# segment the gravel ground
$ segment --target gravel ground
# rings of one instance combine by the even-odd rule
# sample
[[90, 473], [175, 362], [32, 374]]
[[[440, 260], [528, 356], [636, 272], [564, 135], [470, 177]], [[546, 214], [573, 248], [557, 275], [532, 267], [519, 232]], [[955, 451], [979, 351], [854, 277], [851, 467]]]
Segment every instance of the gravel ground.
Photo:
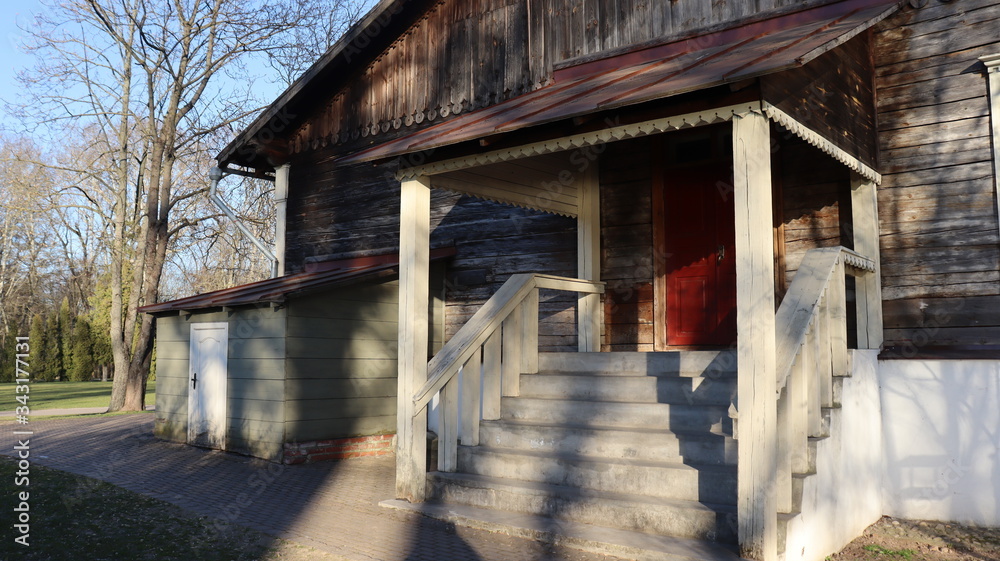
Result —
[[896, 559], [915, 561], [1000, 561], [1000, 528], [989, 528], [925, 521], [906, 520], [883, 517], [880, 521], [868, 528], [862, 536], [856, 539], [839, 553], [830, 557], [830, 561], [891, 561]]

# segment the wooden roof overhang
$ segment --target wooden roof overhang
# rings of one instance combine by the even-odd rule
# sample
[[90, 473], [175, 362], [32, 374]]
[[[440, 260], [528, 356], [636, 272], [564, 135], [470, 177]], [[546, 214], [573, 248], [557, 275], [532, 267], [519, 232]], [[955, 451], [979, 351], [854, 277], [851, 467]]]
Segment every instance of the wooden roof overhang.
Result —
[[[576, 194], [570, 186], [538, 203], [537, 188], [566, 167], [567, 150], [731, 120], [735, 115], [758, 111], [869, 179], [881, 181], [874, 167], [877, 150], [863, 150], [875, 143], [852, 143], [807, 125], [809, 108], [797, 111], [794, 96], [770, 104], [767, 93], [774, 87], [742, 90], [757, 79], [780, 80], [783, 71], [795, 71], [843, 45], [895, 12], [901, 3], [894, 0], [845, 0], [695, 37], [559, 69], [548, 86], [339, 159], [339, 165], [400, 159], [399, 179], [433, 175], [435, 187], [459, 191], [499, 201], [565, 215], [576, 215]], [[702, 96], [729, 103], [697, 103]], [[868, 105], [873, 119], [875, 98], [861, 102]]]
[[[251, 306], [273, 306], [282, 304], [291, 296], [342, 286], [348, 286], [365, 281], [392, 277], [398, 274], [399, 254], [392, 254], [361, 257], [308, 264], [304, 272], [260, 281], [170, 301], [140, 307], [138, 311], [158, 316]], [[447, 259], [457, 254], [454, 247], [431, 250], [430, 257], [432, 262]]]
[[329, 92], [327, 85], [351, 79], [395, 39], [402, 34], [432, 6], [440, 0], [380, 0], [365, 16], [355, 24], [318, 60], [297, 79], [215, 157], [223, 168], [231, 164], [254, 169], [257, 176], [287, 161], [286, 147], [283, 137], [300, 125], [307, 116], [308, 108], [324, 102]]

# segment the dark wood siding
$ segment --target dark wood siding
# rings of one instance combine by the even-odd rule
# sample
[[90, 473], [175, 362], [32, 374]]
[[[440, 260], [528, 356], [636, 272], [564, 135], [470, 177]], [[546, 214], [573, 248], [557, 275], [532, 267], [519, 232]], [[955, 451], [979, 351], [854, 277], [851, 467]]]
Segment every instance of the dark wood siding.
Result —
[[762, 77], [761, 82], [762, 97], [813, 130], [821, 134], [852, 155], [874, 168], [877, 162], [876, 119], [870, 32], [866, 32], [801, 67]]
[[602, 349], [606, 351], [653, 351], [653, 286], [654, 262], [652, 224], [650, 139], [642, 139], [609, 144], [601, 160], [601, 215], [602, 279], [608, 282], [604, 299], [605, 323], [605, 337]]
[[[576, 220], [524, 209], [436, 189], [432, 192], [431, 243], [433, 247], [455, 246], [458, 254], [449, 262], [446, 286], [446, 337], [451, 337], [512, 274], [532, 272], [576, 276]], [[286, 261], [288, 272], [301, 271], [306, 260], [336, 259], [364, 254], [380, 254], [398, 251], [399, 213], [399, 182], [394, 178], [394, 165], [371, 166], [367, 165], [333, 169], [303, 162], [293, 166], [288, 212]], [[544, 293], [541, 301], [540, 342], [543, 350], [575, 348], [575, 299], [567, 295]]]
[[[781, 218], [784, 246], [784, 256], [785, 286], [791, 283], [807, 251], [816, 248], [843, 245], [851, 246], [851, 241], [841, 233], [850, 221], [849, 195], [850, 183], [850, 170], [829, 156], [782, 129], [776, 128], [773, 134], [778, 136], [774, 158], [776, 179], [781, 185]], [[847, 210], [842, 219], [841, 206]]]
[[986, 310], [1000, 309], [1000, 251], [991, 152], [987, 80], [978, 57], [1000, 51], [1000, 11], [995, 0], [971, 0], [960, 3], [930, 3], [922, 9], [906, 9], [878, 26], [875, 41], [882, 181], [879, 194], [886, 345], [897, 347], [895, 354], [910, 355], [925, 347], [1000, 344], [1000, 318]]
[[[446, 192], [435, 190], [432, 201], [432, 245], [455, 245], [458, 254], [449, 262], [446, 284], [446, 339], [452, 336], [513, 273], [543, 273], [575, 277], [577, 272], [576, 249], [576, 220]], [[577, 348], [576, 333], [575, 296], [542, 290], [540, 301], [539, 346], [542, 351], [569, 350]]]
[[802, 8], [807, 5], [824, 4], [829, 0], [772, 0], [709, 2], [702, 0], [451, 0], [435, 4], [382, 52], [367, 52], [369, 41], [355, 41], [345, 56], [369, 59], [345, 80], [338, 83], [325, 99], [292, 118], [298, 124], [289, 139], [289, 152], [296, 153], [348, 143], [355, 147], [372, 137], [389, 136], [496, 103], [547, 84], [560, 63], [570, 64], [643, 45], [648, 45], [736, 22], [764, 17], [769, 12]]

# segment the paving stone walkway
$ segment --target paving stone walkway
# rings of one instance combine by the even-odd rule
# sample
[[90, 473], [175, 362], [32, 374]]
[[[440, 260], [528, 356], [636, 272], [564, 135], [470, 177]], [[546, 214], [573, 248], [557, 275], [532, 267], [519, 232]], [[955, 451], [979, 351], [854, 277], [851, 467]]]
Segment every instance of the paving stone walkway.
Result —
[[13, 456], [14, 430], [32, 430], [30, 449], [32, 463], [98, 479], [175, 504], [191, 511], [255, 529], [357, 561], [543, 560], [592, 561], [613, 559], [565, 548], [553, 548], [528, 540], [450, 525], [440, 521], [377, 506], [379, 501], [393, 496], [394, 463], [392, 457], [366, 458], [286, 467], [246, 457], [160, 441], [152, 436], [153, 414], [141, 414], [109, 417], [46, 419], [32, 421], [27, 427], [10, 422], [0, 422], [0, 453]]

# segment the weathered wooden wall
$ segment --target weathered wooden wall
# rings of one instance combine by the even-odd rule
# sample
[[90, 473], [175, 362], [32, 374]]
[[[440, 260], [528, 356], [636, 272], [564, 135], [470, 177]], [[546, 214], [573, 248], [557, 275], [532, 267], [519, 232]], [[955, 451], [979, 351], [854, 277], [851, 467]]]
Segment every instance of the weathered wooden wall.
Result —
[[[291, 135], [290, 152], [301, 152], [402, 131], [499, 102], [544, 85], [552, 78], [553, 68], [571, 59], [590, 58], [639, 44], [647, 44], [740, 20], [761, 17], [764, 12], [827, 3], [827, 0], [800, 1], [786, 0], [737, 0], [709, 2], [701, 0], [450, 0], [437, 3], [389, 46], [345, 82], [334, 85], [325, 104], [307, 109], [307, 116], [296, 115], [296, 120], [305, 121]], [[366, 44], [348, 49], [351, 57], [361, 57]]]
[[1000, 52], [1000, 4], [994, 0], [967, 0], [956, 4], [932, 0], [922, 9], [907, 8], [878, 26], [875, 41], [882, 184], [879, 190], [886, 346], [896, 346], [895, 355], [912, 356], [926, 347], [1000, 345], [1000, 248], [992, 168], [987, 80], [978, 57]]
[[[458, 254], [449, 262], [445, 288], [446, 310], [446, 337], [451, 337], [511, 274], [535, 272], [571, 276], [576, 276], [576, 224], [574, 219], [541, 213], [436, 189], [432, 192], [431, 243], [433, 247], [455, 246]], [[287, 224], [286, 260], [289, 273], [301, 270], [307, 259], [334, 259], [356, 254], [380, 254], [398, 251], [399, 221], [399, 185], [391, 165], [375, 167], [368, 165], [334, 169], [302, 162], [293, 164]], [[542, 294], [540, 319], [540, 344], [544, 350], [575, 348], [575, 299], [566, 295]]]
[[[780, 128], [775, 128], [774, 136], [779, 139], [774, 155], [776, 180], [780, 185], [780, 205], [784, 247], [783, 253], [784, 279], [785, 286], [790, 284], [807, 251], [816, 248], [843, 245], [852, 246], [848, 236], [842, 236], [842, 229], [849, 227], [850, 212], [849, 208], [850, 170], [829, 156]], [[842, 206], [848, 210], [841, 213]], [[842, 215], [849, 218], [841, 221]]]
[[647, 352], [653, 350], [653, 284], [654, 264], [651, 191], [652, 187], [652, 168], [649, 138], [609, 144], [601, 160], [601, 221], [602, 277], [607, 283], [604, 299], [605, 313], [605, 338], [602, 351], [638, 351]]
[[832, 141], [848, 153], [873, 167], [877, 167], [877, 141], [871, 33], [865, 32], [801, 67], [761, 77], [762, 98]]

